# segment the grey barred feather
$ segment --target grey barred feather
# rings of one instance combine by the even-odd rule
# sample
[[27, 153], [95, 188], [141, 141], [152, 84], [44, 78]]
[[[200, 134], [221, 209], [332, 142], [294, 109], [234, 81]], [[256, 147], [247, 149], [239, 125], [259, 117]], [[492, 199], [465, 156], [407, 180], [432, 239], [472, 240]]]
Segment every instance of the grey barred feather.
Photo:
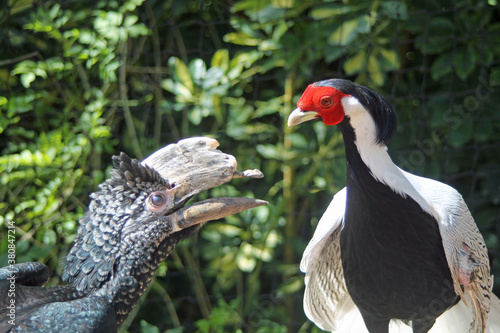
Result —
[[342, 308], [342, 304], [351, 301], [346, 289], [342, 267], [339, 263], [341, 262], [339, 241], [340, 229], [336, 229], [327, 239], [327, 242], [320, 253], [319, 258], [328, 258], [328, 260], [318, 260], [311, 269], [311, 273], [306, 276], [306, 282], [307, 286], [304, 296], [304, 308], [306, 315], [310, 318], [322, 318], [324, 322], [315, 322], [320, 327], [327, 330], [334, 330], [337, 319], [342, 317], [343, 313]]
[[345, 314], [345, 306], [353, 304], [347, 291], [344, 279], [340, 254], [340, 242], [339, 238], [343, 223], [343, 209], [345, 209], [346, 192], [345, 188], [337, 193], [318, 224], [314, 235], [307, 247], [304, 253], [301, 263], [300, 268], [306, 275], [305, 279], [306, 287], [304, 298], [304, 310], [307, 316], [320, 327], [326, 330], [335, 330], [335, 322]]

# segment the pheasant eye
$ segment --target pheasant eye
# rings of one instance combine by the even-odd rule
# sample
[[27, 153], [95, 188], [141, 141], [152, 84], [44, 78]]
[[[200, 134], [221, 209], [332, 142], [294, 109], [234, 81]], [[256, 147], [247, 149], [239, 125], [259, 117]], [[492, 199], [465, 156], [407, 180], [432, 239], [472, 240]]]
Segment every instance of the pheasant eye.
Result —
[[330, 107], [334, 104], [333, 99], [329, 96], [323, 96], [322, 98], [321, 96], [320, 102], [321, 106], [325, 108]]

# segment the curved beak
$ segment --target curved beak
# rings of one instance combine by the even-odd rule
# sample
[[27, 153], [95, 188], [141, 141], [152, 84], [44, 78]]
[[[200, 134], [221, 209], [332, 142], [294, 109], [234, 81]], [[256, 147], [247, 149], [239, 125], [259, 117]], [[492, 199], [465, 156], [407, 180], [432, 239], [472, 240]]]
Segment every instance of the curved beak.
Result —
[[267, 201], [252, 198], [234, 197], [219, 197], [205, 200], [187, 207], [185, 207], [166, 217], [165, 219], [169, 220], [172, 225], [172, 231], [175, 232], [181, 230], [210, 221], [220, 219], [230, 215], [238, 213], [243, 211], [249, 209], [268, 204]]
[[299, 108], [297, 108], [289, 115], [288, 120], [288, 125], [289, 127], [294, 126], [307, 121], [318, 119], [319, 116], [317, 112], [313, 111], [305, 111]]

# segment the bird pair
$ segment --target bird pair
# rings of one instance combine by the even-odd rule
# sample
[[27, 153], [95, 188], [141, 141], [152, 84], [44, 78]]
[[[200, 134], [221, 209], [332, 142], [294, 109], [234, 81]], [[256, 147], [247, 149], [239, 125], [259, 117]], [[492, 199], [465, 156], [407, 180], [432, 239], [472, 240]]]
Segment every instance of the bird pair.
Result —
[[[316, 119], [328, 125], [337, 125], [343, 134], [347, 163], [347, 186], [334, 196], [303, 255], [300, 268], [305, 272], [304, 310], [307, 316], [321, 328], [338, 332], [390, 333], [399, 332], [465, 332], [469, 329], [475, 333], [500, 332], [500, 300], [491, 292], [493, 283], [485, 243], [464, 201], [457, 191], [443, 183], [413, 175], [398, 168], [388, 155], [386, 145], [396, 130], [395, 113], [387, 101], [374, 91], [346, 80], [320, 81], [308, 86], [288, 120], [290, 126]], [[194, 138], [164, 147], [140, 163], [123, 154], [114, 158], [114, 170], [108, 180], [92, 195], [89, 210], [81, 220], [74, 246], [66, 259], [63, 277], [69, 285], [39, 289], [48, 279], [47, 267], [39, 263], [27, 263], [0, 270], [0, 332], [57, 332], [62, 331], [95, 332], [112, 332], [126, 318], [148, 286], [158, 266], [181, 240], [190, 236], [206, 222], [267, 203], [261, 200], [242, 198], [216, 198], [186, 207], [187, 200], [202, 191], [224, 183], [236, 177], [262, 177], [259, 171], [236, 172], [236, 159], [215, 149], [218, 144], [214, 139]], [[12, 273], [16, 276], [14, 299], [8, 293]], [[13, 299], [16, 304], [15, 322], [9, 316], [8, 307]]]

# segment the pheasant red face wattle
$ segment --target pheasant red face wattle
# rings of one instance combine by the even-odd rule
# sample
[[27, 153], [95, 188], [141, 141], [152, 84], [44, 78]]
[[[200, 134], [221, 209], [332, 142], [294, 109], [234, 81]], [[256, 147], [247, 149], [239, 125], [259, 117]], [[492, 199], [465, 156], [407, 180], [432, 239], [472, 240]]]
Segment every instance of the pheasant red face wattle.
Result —
[[323, 86], [316, 86], [312, 84], [307, 87], [297, 104], [298, 108], [290, 115], [288, 126], [292, 126], [307, 121], [315, 119], [320, 119], [327, 125], [336, 125], [343, 121], [345, 114], [341, 100], [345, 97], [350, 96], [341, 92], [335, 88]]

